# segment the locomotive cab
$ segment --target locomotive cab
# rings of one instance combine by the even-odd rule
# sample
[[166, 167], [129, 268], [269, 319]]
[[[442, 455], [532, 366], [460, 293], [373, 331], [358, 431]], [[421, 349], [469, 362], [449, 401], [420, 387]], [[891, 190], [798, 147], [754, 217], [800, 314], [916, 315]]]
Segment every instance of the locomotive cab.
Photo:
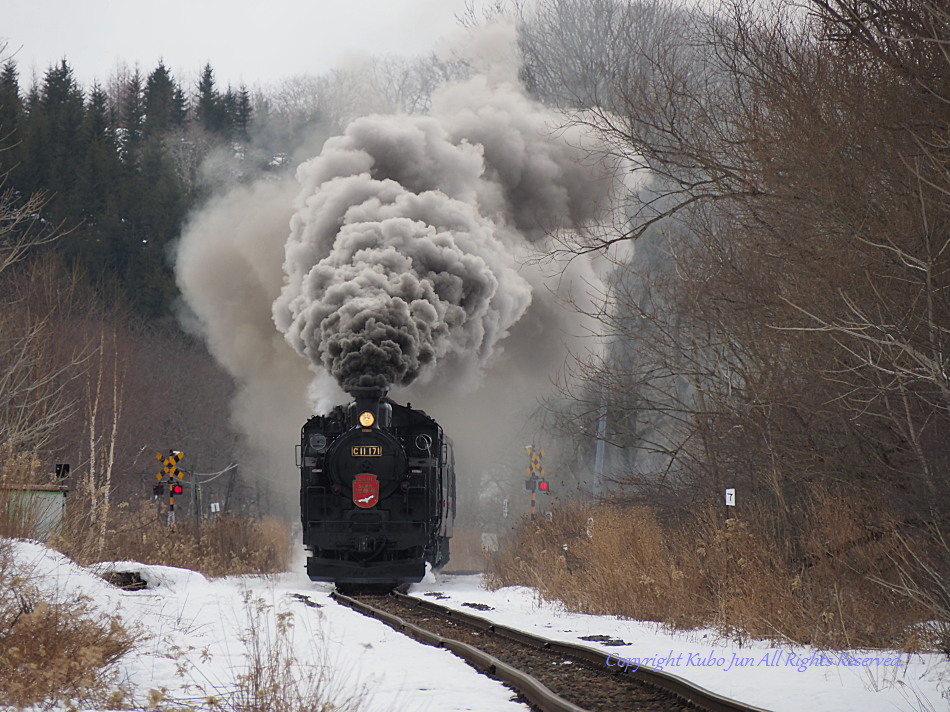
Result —
[[332, 581], [338, 584], [374, 584], [395, 585], [422, 580], [427, 562], [436, 569], [448, 562], [448, 545], [455, 513], [454, 462], [451, 445], [438, 424], [421, 411], [393, 403], [381, 389], [361, 388], [350, 391], [354, 400], [346, 406], [338, 406], [329, 415], [312, 417], [302, 428], [300, 449], [301, 511], [304, 543], [308, 550], [307, 571], [313, 581]]

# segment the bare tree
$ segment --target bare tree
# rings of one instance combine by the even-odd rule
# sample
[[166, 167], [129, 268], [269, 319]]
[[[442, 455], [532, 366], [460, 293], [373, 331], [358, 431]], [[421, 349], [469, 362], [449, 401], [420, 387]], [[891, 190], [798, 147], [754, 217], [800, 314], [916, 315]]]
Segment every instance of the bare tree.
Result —
[[[629, 195], [625, 228], [564, 237], [565, 252], [607, 251], [612, 245], [635, 243], [621, 258], [597, 316], [613, 344], [606, 358], [574, 364], [582, 385], [571, 386], [590, 431], [604, 397], [609, 405], [605, 437], [640, 454], [617, 462], [615, 477], [656, 491], [658, 486], [708, 500], [729, 481], [774, 504], [777, 532], [794, 532], [814, 482], [839, 483], [888, 498], [903, 516], [941, 516], [949, 451], [940, 434], [949, 426], [946, 378], [947, 329], [950, 324], [946, 161], [947, 103], [943, 94], [949, 65], [941, 54], [947, 25], [927, 2], [913, 8], [918, 17], [883, 19], [876, 4], [815, 4], [819, 14], [808, 16], [793, 4], [736, 2], [711, 14], [700, 11], [671, 13], [676, 22], [649, 26], [656, 36], [632, 43], [616, 80], [567, 99], [583, 108], [571, 117], [602, 136], [606, 149], [622, 157], [644, 178]], [[546, 24], [550, 47], [574, 47], [575, 25]], [[606, 41], [632, 36], [625, 15], [604, 13], [619, 25], [603, 29]], [[570, 2], [540, 2], [539, 17], [570, 9]], [[587, 48], [569, 67], [596, 67]], [[921, 41], [893, 42], [898, 19], [905, 39], [915, 32]], [[549, 62], [542, 69], [557, 78], [562, 65]]]
[[[45, 447], [55, 429], [69, 416], [71, 404], [64, 391], [62, 378], [77, 362], [58, 363], [52, 358], [53, 314], [31, 303], [24, 285], [30, 285], [30, 278], [23, 279], [14, 273], [25, 257], [58, 238], [62, 231], [45, 223], [42, 217], [45, 201], [42, 195], [35, 195], [23, 201], [12, 189], [0, 190], [0, 322], [0, 441], [13, 443], [16, 447], [33, 449]], [[35, 265], [33, 277], [48, 277], [43, 266]], [[60, 285], [64, 292], [69, 292], [70, 284]]]
[[14, 189], [5, 188], [5, 180], [0, 179], [0, 275], [22, 259], [28, 252], [57, 239], [61, 236], [61, 230], [45, 223], [41, 217], [43, 209], [47, 202], [43, 194], [36, 194], [23, 201]]
[[[94, 373], [91, 369], [87, 374], [85, 423], [88, 433], [88, 463], [83, 476], [82, 487], [88, 497], [90, 522], [95, 532], [94, 556], [99, 557], [104, 549], [107, 527], [110, 518], [113, 488], [113, 476], [118, 438], [124, 374], [120, 372], [119, 355], [117, 349], [117, 334], [114, 326], [111, 335], [111, 344], [107, 342], [105, 324], [100, 325], [99, 343], [95, 355], [98, 365]], [[99, 426], [102, 421], [105, 426], [102, 433]]]

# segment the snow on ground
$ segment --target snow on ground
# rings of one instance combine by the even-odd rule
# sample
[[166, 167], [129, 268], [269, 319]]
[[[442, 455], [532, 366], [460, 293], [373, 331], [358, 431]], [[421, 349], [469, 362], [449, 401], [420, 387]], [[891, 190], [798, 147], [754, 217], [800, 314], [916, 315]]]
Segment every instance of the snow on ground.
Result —
[[[153, 690], [161, 691], [167, 704], [187, 704], [203, 710], [210, 695], [222, 700], [235, 692], [237, 677], [247, 672], [249, 650], [259, 643], [268, 654], [285, 640], [294, 657], [325, 669], [339, 699], [366, 689], [365, 710], [524, 712], [528, 707], [512, 701], [511, 691], [477, 672], [447, 652], [419, 644], [330, 600], [330, 585], [312, 584], [302, 572], [265, 577], [233, 577], [211, 580], [189, 570], [127, 562], [107, 566], [110, 571], [136, 571], [150, 584], [147, 590], [125, 592], [110, 586], [88, 570], [39, 544], [14, 542], [15, 561], [35, 586], [64, 601], [87, 595], [97, 607], [141, 628], [147, 638], [119, 664], [120, 680], [135, 692], [135, 704], [146, 707]], [[757, 643], [733, 644], [705, 631], [667, 634], [655, 624], [568, 613], [551, 604], [539, 604], [533, 591], [519, 587], [486, 592], [478, 575], [458, 576], [440, 574], [414, 586], [411, 593], [511, 626], [604, 650], [605, 665], [631, 665], [644, 658], [707, 689], [778, 712], [809, 710], [832, 712], [947, 709], [950, 704], [950, 664], [943, 656], [855, 651], [844, 661], [838, 653], [823, 660], [812, 650]], [[606, 636], [611, 644], [583, 641], [586, 636]], [[289, 637], [282, 638], [278, 629], [291, 622]], [[735, 666], [733, 656], [748, 663]], [[885, 659], [900, 665], [883, 665]]]
[[14, 555], [17, 568], [32, 584], [61, 601], [87, 596], [97, 607], [143, 629], [149, 638], [120, 662], [120, 680], [136, 692], [134, 704], [146, 707], [153, 690], [163, 691], [163, 703], [208, 708], [203, 702], [212, 696], [222, 700], [235, 692], [237, 676], [246, 673], [248, 648], [257, 639], [266, 652], [278, 644], [278, 619], [293, 621], [291, 646], [296, 659], [329, 666], [331, 686], [341, 691], [333, 700], [366, 690], [366, 702], [359, 710], [482, 711], [526, 712], [527, 706], [512, 702], [512, 691], [481, 675], [447, 651], [421, 645], [383, 625], [335, 603], [328, 597], [332, 586], [312, 584], [303, 573], [253, 577], [231, 577], [213, 580], [184, 569], [127, 562], [96, 567], [102, 570], [138, 572], [150, 588], [138, 591], [121, 591], [57, 553], [32, 542], [14, 542]]
[[[605, 665], [633, 668], [638, 664], [662, 670], [724, 696], [776, 712], [846, 712], [925, 711], [950, 709], [950, 663], [945, 655], [911, 655], [894, 651], [856, 651], [827, 653], [800, 646], [778, 646], [764, 642], [737, 643], [722, 639], [709, 629], [677, 633], [665, 633], [658, 624], [565, 612], [555, 604], [539, 602], [535, 590], [515, 586], [492, 592], [482, 589], [480, 575], [457, 577], [442, 575], [414, 586], [410, 593], [505, 625], [564, 642], [583, 645], [604, 651]], [[606, 638], [610, 644], [583, 640], [591, 636]]]

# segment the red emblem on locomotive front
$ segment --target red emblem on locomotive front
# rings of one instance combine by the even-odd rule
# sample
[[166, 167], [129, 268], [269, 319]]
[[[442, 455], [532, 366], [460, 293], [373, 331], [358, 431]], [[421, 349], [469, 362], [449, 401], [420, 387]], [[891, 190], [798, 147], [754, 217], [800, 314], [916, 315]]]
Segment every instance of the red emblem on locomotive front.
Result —
[[374, 506], [378, 503], [379, 495], [379, 483], [377, 477], [373, 474], [357, 474], [353, 482], [353, 501], [356, 506], [363, 508], [369, 508]]

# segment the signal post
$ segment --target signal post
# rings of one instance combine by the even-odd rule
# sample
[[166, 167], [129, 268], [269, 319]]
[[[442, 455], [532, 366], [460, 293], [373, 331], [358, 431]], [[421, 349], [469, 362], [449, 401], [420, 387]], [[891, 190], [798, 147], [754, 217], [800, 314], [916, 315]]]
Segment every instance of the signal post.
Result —
[[527, 445], [526, 449], [529, 459], [529, 465], [526, 470], [528, 477], [525, 482], [526, 489], [531, 493], [531, 508], [530, 513], [531, 519], [536, 519], [536, 499], [538, 491], [549, 493], [549, 484], [545, 477], [544, 469], [541, 464], [541, 459], [544, 454], [544, 450], [535, 450], [534, 445]]
[[167, 524], [169, 530], [174, 531], [175, 526], [174, 495], [183, 493], [183, 486], [182, 481], [184, 473], [177, 468], [177, 464], [183, 457], [183, 452], [172, 450], [168, 458], [160, 453], [155, 453], [155, 458], [164, 464], [163, 471], [156, 474], [156, 477], [161, 484], [164, 474], [168, 474], [168, 484], [169, 504]]

